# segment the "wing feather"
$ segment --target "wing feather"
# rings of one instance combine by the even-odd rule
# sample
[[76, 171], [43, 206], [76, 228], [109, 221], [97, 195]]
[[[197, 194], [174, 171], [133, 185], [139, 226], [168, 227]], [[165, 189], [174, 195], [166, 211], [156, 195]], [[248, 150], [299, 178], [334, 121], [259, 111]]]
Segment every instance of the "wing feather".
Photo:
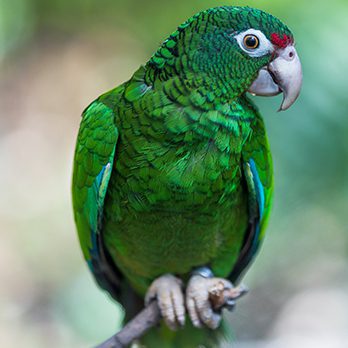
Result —
[[118, 138], [118, 131], [115, 125], [115, 117], [114, 113], [108, 106], [97, 100], [90, 105], [83, 113], [75, 152], [73, 178], [72, 188], [74, 215], [83, 254], [88, 264], [98, 283], [104, 288], [114, 295], [119, 285], [119, 274], [106, 255], [101, 238], [101, 229], [103, 209], [108, 186], [113, 167], [114, 159]]
[[242, 152], [243, 172], [248, 193], [249, 221], [242, 248], [241, 248], [238, 260], [230, 276], [231, 281], [237, 281], [251, 262], [256, 254], [263, 240], [271, 206], [273, 190], [273, 171], [272, 160], [268, 140], [265, 132], [265, 128], [262, 119], [258, 116], [253, 125], [253, 131], [249, 140], [245, 145]]

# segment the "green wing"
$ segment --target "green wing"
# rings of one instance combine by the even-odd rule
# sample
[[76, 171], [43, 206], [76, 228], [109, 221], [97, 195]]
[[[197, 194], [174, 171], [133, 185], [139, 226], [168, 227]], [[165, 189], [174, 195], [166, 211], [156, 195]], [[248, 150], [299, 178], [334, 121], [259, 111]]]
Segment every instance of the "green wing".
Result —
[[110, 268], [109, 264], [102, 245], [100, 236], [103, 207], [109, 181], [112, 171], [118, 135], [118, 131], [115, 125], [115, 116], [112, 110], [97, 99], [83, 113], [75, 152], [73, 178], [72, 188], [74, 215], [82, 250], [85, 258], [99, 285], [108, 290], [113, 294], [118, 282], [117, 276], [118, 272]]
[[242, 248], [237, 262], [230, 277], [233, 281], [237, 280], [253, 259], [264, 237], [272, 201], [273, 187], [273, 168], [271, 155], [268, 141], [265, 130], [264, 124], [259, 114], [257, 116], [252, 127], [252, 132], [249, 139], [243, 147], [242, 156], [244, 176], [248, 192], [249, 210], [249, 221], [248, 228]]

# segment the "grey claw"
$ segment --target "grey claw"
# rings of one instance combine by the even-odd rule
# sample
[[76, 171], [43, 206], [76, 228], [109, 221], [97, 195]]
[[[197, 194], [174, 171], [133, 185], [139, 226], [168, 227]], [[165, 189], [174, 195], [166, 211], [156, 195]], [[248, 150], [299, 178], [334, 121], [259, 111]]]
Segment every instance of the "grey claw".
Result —
[[235, 307], [236, 303], [236, 301], [234, 300], [228, 300], [226, 303], [225, 308], [230, 311], [233, 311]]
[[221, 311], [214, 311], [210, 298], [210, 291], [214, 288], [222, 285], [225, 288], [232, 288], [232, 284], [227, 280], [219, 278], [206, 278], [199, 275], [195, 275], [191, 277], [186, 290], [186, 305], [188, 313], [192, 322], [195, 327], [200, 327], [205, 326], [214, 330], [220, 325], [221, 319]]

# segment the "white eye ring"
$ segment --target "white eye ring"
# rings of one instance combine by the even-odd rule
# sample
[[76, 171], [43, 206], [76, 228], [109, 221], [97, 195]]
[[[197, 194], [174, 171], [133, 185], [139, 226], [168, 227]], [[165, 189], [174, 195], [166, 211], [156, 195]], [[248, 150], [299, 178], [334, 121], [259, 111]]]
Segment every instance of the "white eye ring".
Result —
[[[248, 30], [241, 32], [238, 34], [234, 36], [239, 45], [242, 50], [252, 57], [260, 57], [269, 54], [273, 52], [274, 48], [272, 44], [267, 38], [260, 30], [252, 29], [248, 29]], [[259, 41], [259, 45], [255, 48], [249, 48], [245, 45], [244, 40], [246, 36], [255, 36], [258, 40]]]

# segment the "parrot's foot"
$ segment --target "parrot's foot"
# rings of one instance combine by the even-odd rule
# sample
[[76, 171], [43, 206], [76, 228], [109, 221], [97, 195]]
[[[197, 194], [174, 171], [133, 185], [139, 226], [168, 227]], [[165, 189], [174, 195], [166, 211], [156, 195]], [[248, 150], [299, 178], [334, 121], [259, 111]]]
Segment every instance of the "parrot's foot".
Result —
[[[186, 307], [191, 320], [194, 326], [201, 329], [204, 325], [211, 329], [217, 329], [221, 321], [222, 316], [221, 313], [221, 308], [215, 309], [211, 300], [211, 295], [215, 293], [217, 289], [224, 290], [229, 290], [234, 288], [231, 282], [222, 278], [207, 278], [200, 275], [193, 275], [190, 279], [186, 291]], [[224, 304], [224, 308], [232, 310], [235, 304], [236, 303], [232, 300]]]
[[167, 274], [155, 279], [149, 288], [145, 297], [145, 304], [148, 305], [152, 300], [157, 299], [158, 305], [160, 309], [161, 314], [165, 322], [170, 329], [175, 330], [180, 326], [184, 326], [185, 322], [185, 312], [184, 297], [182, 289], [183, 284], [181, 280], [177, 278], [170, 274]]

